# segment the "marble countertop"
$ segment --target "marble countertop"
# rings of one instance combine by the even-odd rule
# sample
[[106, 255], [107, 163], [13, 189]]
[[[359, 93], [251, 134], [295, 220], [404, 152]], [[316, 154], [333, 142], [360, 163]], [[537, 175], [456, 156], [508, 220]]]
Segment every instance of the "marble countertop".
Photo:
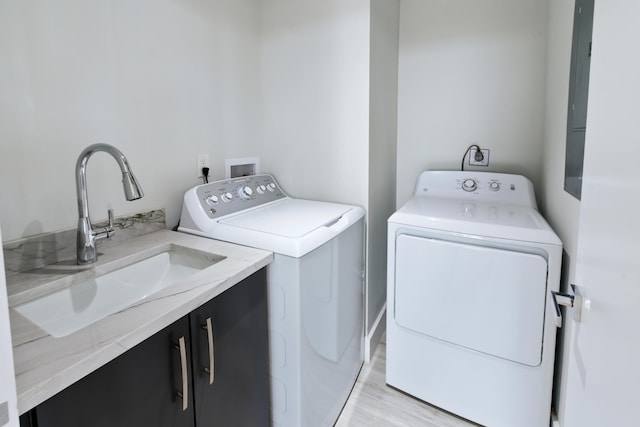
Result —
[[[97, 262], [90, 267], [73, 266], [73, 261], [62, 262], [9, 276], [7, 280], [19, 413], [24, 413], [118, 356], [273, 261], [273, 254], [265, 251], [171, 231], [162, 230], [128, 240], [125, 244], [99, 249], [102, 253]], [[16, 305], [65, 287], [78, 280], [112, 271], [171, 248], [173, 245], [226, 257], [223, 260], [194, 275], [158, 292], [131, 306], [67, 336], [56, 338], [49, 335], [13, 309]]]

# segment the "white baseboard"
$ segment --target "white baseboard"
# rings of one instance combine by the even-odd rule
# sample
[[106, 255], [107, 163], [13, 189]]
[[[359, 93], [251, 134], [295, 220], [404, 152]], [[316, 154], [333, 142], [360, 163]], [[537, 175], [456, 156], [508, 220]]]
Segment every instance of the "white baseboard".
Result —
[[386, 303], [385, 303], [375, 320], [374, 324], [369, 332], [365, 337], [364, 348], [364, 358], [365, 362], [369, 362], [371, 359], [380, 340], [386, 329]]

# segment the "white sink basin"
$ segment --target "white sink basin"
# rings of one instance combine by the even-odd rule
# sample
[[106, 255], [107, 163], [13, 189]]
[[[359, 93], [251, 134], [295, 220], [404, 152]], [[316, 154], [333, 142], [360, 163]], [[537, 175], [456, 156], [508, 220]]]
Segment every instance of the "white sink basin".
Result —
[[187, 278], [224, 259], [225, 257], [185, 250], [175, 247], [168, 250], [106, 274], [76, 282], [66, 288], [14, 307], [14, 309], [54, 337], [62, 337], [68, 335], [150, 296], [180, 280]]

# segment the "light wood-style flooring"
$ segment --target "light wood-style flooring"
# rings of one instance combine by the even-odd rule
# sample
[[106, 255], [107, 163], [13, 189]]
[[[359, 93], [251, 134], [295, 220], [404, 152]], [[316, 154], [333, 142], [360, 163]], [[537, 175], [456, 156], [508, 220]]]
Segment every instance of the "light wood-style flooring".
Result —
[[386, 352], [386, 345], [384, 341], [379, 343], [371, 361], [363, 366], [353, 390], [335, 426], [337, 427], [473, 427], [477, 425], [412, 397], [386, 385], [385, 378]]

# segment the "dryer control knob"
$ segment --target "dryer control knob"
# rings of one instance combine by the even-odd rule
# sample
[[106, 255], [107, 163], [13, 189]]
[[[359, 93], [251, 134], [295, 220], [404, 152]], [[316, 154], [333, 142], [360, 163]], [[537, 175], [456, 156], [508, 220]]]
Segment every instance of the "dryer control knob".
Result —
[[264, 194], [266, 190], [266, 186], [264, 185], [260, 185], [256, 187], [257, 192], [262, 195], [263, 194]]
[[229, 192], [226, 192], [221, 195], [223, 202], [227, 203], [231, 202], [233, 198], [233, 194]]
[[462, 188], [464, 191], [471, 192], [476, 190], [477, 188], [477, 184], [475, 180], [471, 179], [465, 179], [462, 184]]
[[500, 183], [495, 181], [491, 181], [493, 182], [490, 182], [489, 187], [492, 191], [496, 191], [500, 190]]
[[266, 185], [268, 186], [267, 187], [268, 191], [273, 192], [276, 188], [276, 187], [275, 183], [271, 182], [270, 183]]

